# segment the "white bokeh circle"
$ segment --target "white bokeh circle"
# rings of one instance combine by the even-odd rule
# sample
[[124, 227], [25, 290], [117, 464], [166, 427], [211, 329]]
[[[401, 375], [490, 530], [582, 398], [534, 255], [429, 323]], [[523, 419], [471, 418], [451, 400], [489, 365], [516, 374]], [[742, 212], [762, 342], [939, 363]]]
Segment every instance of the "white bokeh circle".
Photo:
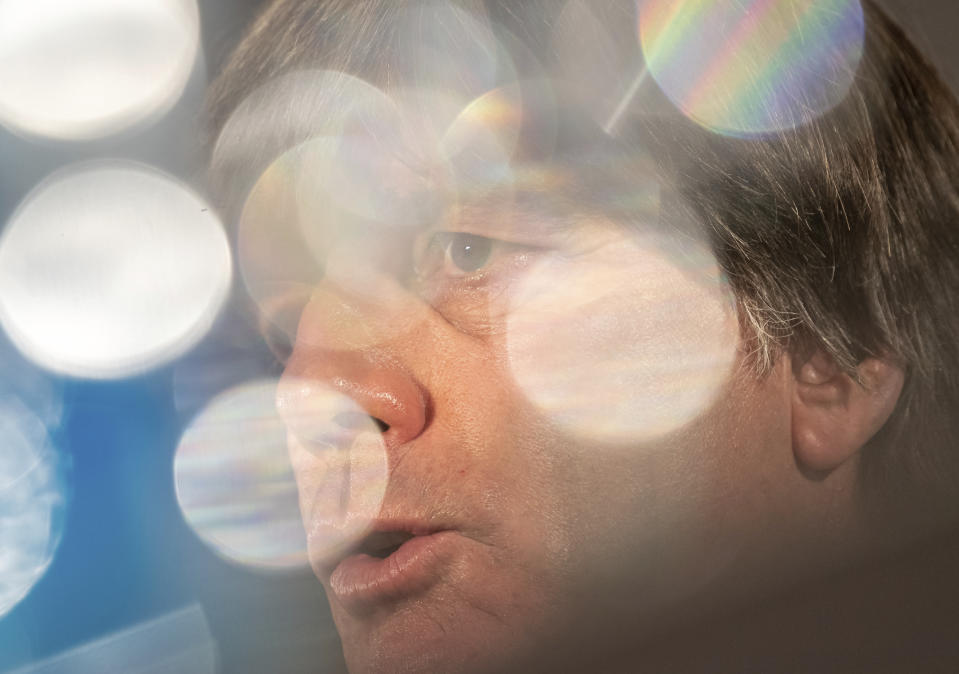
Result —
[[0, 124], [22, 134], [65, 140], [87, 140], [107, 136], [159, 117], [180, 98], [196, 61], [200, 39], [197, 0], [0, 0]]
[[285, 381], [278, 396], [276, 380], [263, 379], [246, 383], [217, 395], [190, 424], [179, 442], [174, 465], [177, 499], [184, 517], [196, 534], [219, 556], [248, 567], [263, 569], [294, 569], [347, 547], [368, 531], [369, 522], [379, 514], [387, 483], [386, 449], [379, 429], [353, 400], [315, 380]]
[[180, 355], [206, 334], [229, 290], [233, 266], [227, 238], [218, 219], [201, 198], [178, 181], [144, 165], [120, 160], [83, 163], [62, 169], [43, 182], [16, 210], [0, 239], [0, 321], [15, 345], [32, 361], [52, 371], [76, 377], [115, 378], [144, 372]]
[[286, 428], [276, 409], [276, 381], [260, 380], [241, 385], [218, 395], [195, 417], [181, 437], [173, 465], [177, 498], [184, 518], [201, 540], [222, 557], [252, 568], [285, 569], [305, 566], [307, 562], [305, 535], [299, 512], [296, 486], [286, 447]]
[[602, 442], [635, 444], [652, 441], [677, 430], [706, 410], [730, 377], [738, 345], [735, 310], [714, 258], [705, 247], [686, 242], [681, 252], [654, 235], [627, 235], [585, 256], [546, 255], [529, 269], [512, 291], [507, 330], [508, 356], [514, 379], [529, 400], [563, 431]]

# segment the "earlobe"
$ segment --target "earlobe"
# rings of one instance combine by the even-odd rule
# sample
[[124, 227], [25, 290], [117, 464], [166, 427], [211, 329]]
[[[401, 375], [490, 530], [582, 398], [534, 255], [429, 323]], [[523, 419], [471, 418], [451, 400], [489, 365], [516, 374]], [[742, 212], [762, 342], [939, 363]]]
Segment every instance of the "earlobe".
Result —
[[844, 372], [824, 353], [818, 352], [794, 368], [794, 388], [792, 400], [792, 439], [795, 458], [802, 467], [819, 472], [831, 471], [853, 457], [884, 425], [896, 407], [903, 387], [904, 375], [902, 368], [889, 359], [869, 358], [861, 362], [857, 369], [860, 382]]

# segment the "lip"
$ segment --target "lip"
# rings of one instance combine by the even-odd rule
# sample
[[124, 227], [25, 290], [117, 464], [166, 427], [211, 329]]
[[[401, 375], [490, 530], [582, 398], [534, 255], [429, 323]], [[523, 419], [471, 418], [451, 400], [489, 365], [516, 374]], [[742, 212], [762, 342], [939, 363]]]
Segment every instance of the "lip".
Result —
[[385, 559], [358, 552], [346, 556], [333, 568], [328, 577], [330, 590], [337, 601], [350, 611], [361, 611], [416, 595], [427, 590], [439, 580], [456, 544], [457, 535], [451, 530], [440, 530], [416, 535], [406, 541]]

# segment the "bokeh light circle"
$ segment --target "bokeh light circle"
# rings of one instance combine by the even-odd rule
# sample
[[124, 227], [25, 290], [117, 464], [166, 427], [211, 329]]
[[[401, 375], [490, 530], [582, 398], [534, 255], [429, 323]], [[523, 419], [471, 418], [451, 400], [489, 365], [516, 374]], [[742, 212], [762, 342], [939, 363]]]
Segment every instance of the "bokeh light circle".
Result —
[[708, 409], [731, 376], [738, 343], [735, 311], [715, 260], [708, 248], [684, 240], [682, 247], [660, 235], [625, 232], [590, 247], [589, 254], [577, 256], [554, 254], [543, 256], [517, 283], [512, 295], [507, 327], [508, 356], [514, 379], [530, 401], [556, 426], [573, 435], [612, 444], [633, 444], [653, 441], [676, 431]]
[[44, 423], [14, 396], [4, 393], [0, 398], [0, 542], [0, 618], [7, 613], [22, 600], [42, 577], [51, 563], [62, 534], [67, 498], [64, 461], [51, 446]]
[[551, 37], [551, 45], [556, 54], [556, 67], [562, 78], [589, 110], [593, 119], [606, 127], [639, 69], [639, 49], [635, 42], [614, 39], [613, 33], [623, 28], [622, 18], [617, 11], [624, 9], [631, 11], [630, 7], [621, 2], [597, 3], [586, 0], [568, 0], [556, 18]]
[[101, 378], [123, 377], [145, 371], [180, 355], [206, 333], [227, 294], [233, 269], [228, 241], [217, 217], [195, 193], [174, 179], [144, 165], [126, 161], [103, 161], [73, 165], [54, 174], [29, 195], [11, 218], [0, 242], [0, 320], [15, 345], [34, 362], [55, 372], [78, 377]]
[[214, 150], [213, 175], [225, 177], [221, 191], [227, 193], [227, 200], [243, 206], [238, 211], [238, 267], [249, 295], [256, 305], [262, 326], [280, 350], [292, 343], [302, 306], [326, 271], [327, 258], [338, 237], [363, 227], [399, 221], [401, 203], [392, 195], [384, 177], [397, 153], [401, 124], [396, 104], [383, 92], [365, 81], [337, 71], [310, 70], [293, 72], [268, 83], [246, 98], [227, 122]]
[[351, 542], [378, 511], [385, 488], [385, 451], [379, 431], [351, 400], [312, 381], [293, 386], [293, 392], [281, 395], [278, 409], [276, 380], [259, 380], [230, 390], [215, 397], [187, 428], [178, 447], [174, 467], [177, 498], [185, 518], [200, 538], [220, 556], [249, 567], [271, 569], [297, 568], [308, 563], [308, 544], [313, 554], [323, 554]]
[[686, 115], [699, 124], [715, 132], [737, 136], [750, 136], [794, 128], [833, 108], [847, 95], [863, 52], [865, 18], [859, 0], [749, 0], [742, 2], [714, 2], [710, 0], [639, 0], [639, 38], [648, 69], [670, 100]]
[[197, 56], [199, 43], [199, 13], [194, 0], [0, 0], [0, 123], [18, 132], [57, 139], [84, 140], [106, 136], [155, 118], [171, 107], [183, 92]]
[[286, 429], [276, 410], [276, 381], [262, 380], [231, 389], [214, 398], [189, 425], [182, 436], [175, 456], [174, 471], [177, 499], [186, 521], [205, 543], [224, 558], [252, 567], [275, 568], [296, 568], [306, 564], [305, 536], [298, 509], [296, 486], [286, 449]]
[[287, 426], [290, 456], [296, 473], [300, 494], [300, 504], [306, 529], [311, 562], [324, 564], [360, 541], [369, 531], [371, 523], [380, 513], [389, 480], [389, 462], [382, 432], [372, 417], [347, 395], [317, 379], [285, 379], [277, 399], [277, 406]]
[[[308, 333], [298, 331], [302, 311], [324, 279], [357, 302], [382, 299], [387, 275], [377, 273], [378, 261], [385, 255], [395, 257], [397, 248], [408, 247], [415, 225], [423, 223], [432, 195], [417, 173], [404, 164], [397, 148], [390, 148], [355, 135], [316, 137], [289, 150], [270, 165], [251, 190], [238, 224], [238, 264], [247, 292], [257, 306], [262, 326], [272, 342], [306, 339]], [[381, 338], [355, 322], [357, 340], [367, 333], [367, 342]], [[348, 328], [348, 312], [339, 316], [337, 328]], [[406, 323], [414, 322], [408, 313]], [[426, 307], [417, 307], [421, 315]]]
[[397, 50], [390, 65], [390, 77], [407, 87], [445, 92], [449, 95], [469, 99], [516, 79], [516, 69], [502, 39], [505, 31], [493, 23], [484, 11], [471, 11], [480, 7], [476, 3], [469, 10], [443, 0], [427, 0], [408, 4], [398, 8], [393, 24], [401, 49]]
[[295, 71], [270, 80], [247, 96], [230, 115], [216, 141], [211, 160], [211, 174], [215, 188], [227, 203], [242, 207], [252, 188], [262, 175], [280, 156], [303, 143], [319, 137], [325, 137], [335, 141], [349, 135], [350, 130], [383, 129], [396, 117], [395, 107], [388, 96], [370, 83], [343, 72], [317, 69]]

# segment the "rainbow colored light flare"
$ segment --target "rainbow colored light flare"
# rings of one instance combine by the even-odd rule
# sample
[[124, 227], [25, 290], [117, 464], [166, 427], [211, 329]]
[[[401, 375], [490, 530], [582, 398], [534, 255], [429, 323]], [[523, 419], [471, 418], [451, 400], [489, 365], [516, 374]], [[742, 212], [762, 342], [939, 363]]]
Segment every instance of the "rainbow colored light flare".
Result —
[[304, 567], [307, 562], [305, 537], [299, 513], [296, 487], [286, 448], [286, 430], [275, 409], [276, 382], [262, 379], [221, 393], [192, 421], [181, 438], [174, 461], [174, 475], [177, 498], [184, 518], [204, 543], [224, 559], [252, 568], [280, 570]]
[[864, 15], [860, 0], [639, 0], [639, 37], [647, 69], [671, 101], [687, 116], [707, 129], [727, 135], [747, 137], [794, 128], [832, 109], [847, 95], [863, 53]]

